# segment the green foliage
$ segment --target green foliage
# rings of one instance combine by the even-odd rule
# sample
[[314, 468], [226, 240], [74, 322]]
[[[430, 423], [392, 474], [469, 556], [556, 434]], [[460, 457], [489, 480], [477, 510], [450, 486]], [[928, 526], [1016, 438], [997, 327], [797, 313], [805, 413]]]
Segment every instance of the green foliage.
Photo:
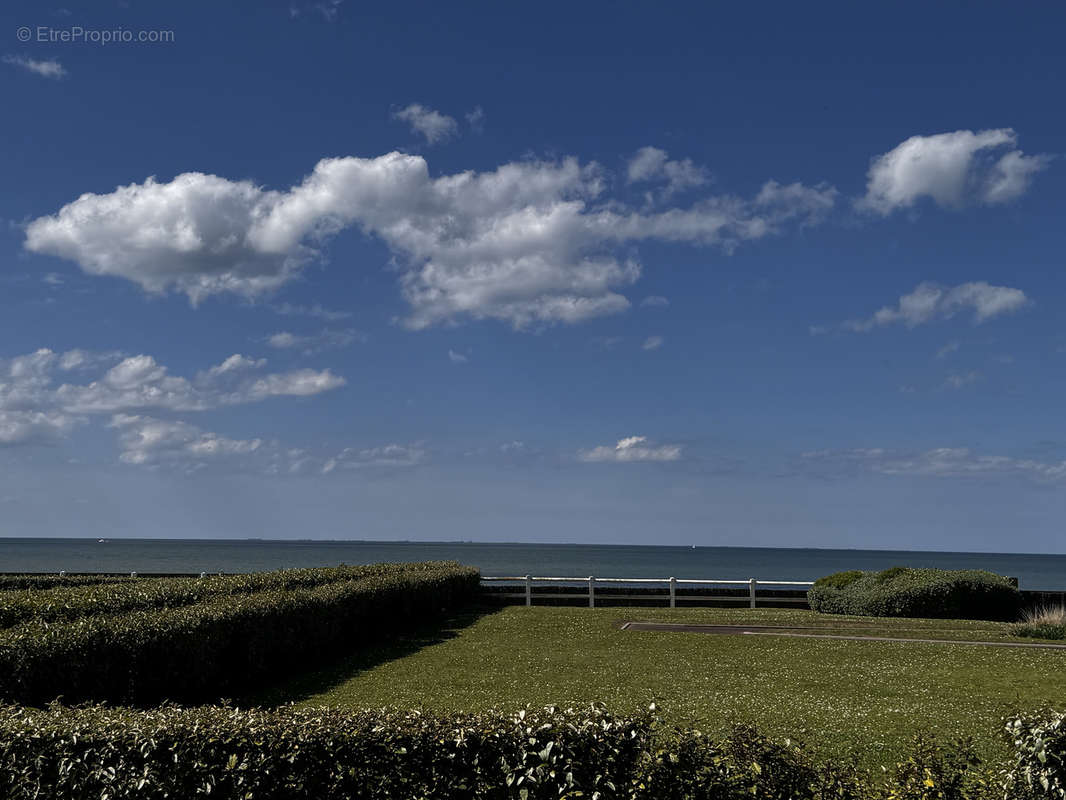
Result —
[[[188, 708], [164, 706], [143, 711], [101, 706], [65, 707], [54, 704], [45, 709], [0, 706], [0, 794], [8, 800], [106, 798], [110, 800], [212, 797], [222, 800], [375, 800], [389, 798], [525, 800], [584, 798], [603, 800], [1008, 800], [1062, 800], [1062, 717], [1011, 722], [1008, 729], [1019, 745], [1018, 777], [1003, 785], [989, 779], [965, 741], [946, 744], [918, 736], [905, 760], [879, 778], [861, 774], [849, 763], [816, 761], [804, 747], [790, 740], [775, 741], [744, 725], [716, 739], [695, 730], [665, 727], [653, 710], [622, 717], [598, 705], [578, 710], [549, 707], [506, 713], [495, 711], [441, 715], [417, 711], [284, 707], [273, 711], [215, 706]], [[1054, 770], [1036, 756], [1058, 747]], [[1036, 765], [1023, 778], [1021, 767], [1031, 761]]]
[[212, 707], [182, 709], [167, 707], [138, 712], [96, 706], [84, 708], [0, 709], [0, 795], [11, 800], [46, 797], [58, 800], [92, 797], [151, 799], [209, 797], [233, 800], [250, 798], [336, 800], [355, 798], [520, 798], [530, 800], [565, 797], [618, 798], [631, 796], [653, 730], [648, 717], [618, 718], [600, 708], [578, 711], [549, 708], [508, 714], [494, 713], [440, 717], [414, 712], [284, 708], [276, 712]]
[[314, 798], [320, 800], [371, 798], [651, 798], [658, 800], [738, 800], [755, 797], [767, 800], [846, 800], [859, 797], [857, 788], [836, 792], [844, 784], [813, 765], [808, 755], [794, 743], [774, 743], [749, 728], [740, 728], [718, 743], [692, 731], [663, 731], [650, 713], [620, 718], [597, 706], [583, 710], [548, 708], [505, 714], [498, 712], [446, 716], [385, 710], [293, 709], [241, 711], [225, 707], [188, 708], [164, 707], [141, 712], [101, 707], [65, 708], [54, 705], [45, 710], [0, 708], [0, 788], [6, 798], [149, 798], [210, 796], [220, 798]]
[[36, 589], [48, 589], [60, 587], [69, 587], [124, 583], [147, 579], [132, 578], [128, 576], [98, 575], [89, 575], [61, 576], [57, 574], [27, 574], [25, 575], [0, 575], [0, 591]]
[[1061, 640], [1066, 639], [1066, 607], [1059, 606], [1046, 606], [1028, 609], [1023, 614], [1022, 622], [1014, 626], [1013, 633], [1018, 636], [1054, 640]]
[[6, 628], [32, 620], [59, 622], [100, 614], [119, 613], [143, 609], [177, 608], [228, 595], [249, 594], [262, 591], [307, 588], [370, 576], [402, 572], [409, 568], [409, 564], [377, 564], [368, 566], [324, 568], [305, 568], [224, 576], [127, 579], [121, 582], [65, 585], [44, 590], [27, 589], [0, 593], [0, 628]]
[[858, 570], [851, 570], [834, 573], [817, 579], [814, 584], [815, 587], [825, 587], [837, 589], [842, 589], [859, 579], [863, 577], [864, 573]]
[[0, 632], [0, 698], [33, 706], [61, 697], [73, 702], [94, 701], [145, 704], [162, 701], [199, 702], [237, 694], [378, 638], [413, 627], [473, 598], [478, 590], [478, 571], [450, 562], [390, 565], [355, 572], [351, 579], [314, 584], [324, 576], [337, 576], [337, 570], [301, 570], [299, 575], [239, 576], [259, 590], [220, 596], [186, 606], [83, 616], [59, 624], [35, 619]]
[[1017, 636], [1050, 640], [1062, 640], [1066, 639], [1066, 625], [1060, 624], [1023, 624], [1016, 625], [1012, 632]]
[[1019, 800], [1066, 800], [1066, 712], [1057, 712], [1049, 710], [1011, 719], [1006, 723], [1006, 734], [1014, 746], [1015, 759], [1007, 774], [1006, 784], [1007, 796]]
[[894, 566], [881, 571], [876, 574], [875, 579], [877, 584], [882, 585], [891, 582], [897, 578], [906, 574], [909, 568], [901, 566]]
[[1003, 620], [1016, 620], [1021, 604], [1021, 593], [1008, 579], [986, 571], [895, 567], [879, 573], [867, 572], [841, 586], [830, 583], [816, 584], [807, 594], [812, 609], [824, 613], [873, 616]]
[[887, 771], [887, 779], [883, 789], [884, 800], [976, 800], [993, 797], [994, 790], [985, 773], [978, 769], [980, 763], [973, 751], [972, 745], [966, 740], [945, 744], [925, 735], [918, 734], [912, 743], [912, 754], [904, 761], [897, 764], [893, 770]]
[[[416, 637], [369, 651], [273, 685], [270, 691], [249, 697], [249, 702], [274, 705], [289, 701], [310, 705], [422, 707], [445, 712], [540, 706], [563, 699], [568, 703], [606, 702], [616, 713], [634, 713], [656, 701], [669, 722], [720, 736], [733, 722], [750, 722], [776, 738], [799, 735], [824, 757], [855, 757], [862, 769], [873, 769], [905, 759], [913, 733], [924, 729], [946, 741], [972, 734], [978, 754], [989, 764], [1006, 759], [1008, 748], [1000, 733], [1003, 709], [1058, 705], [1066, 695], [1063, 651], [1033, 648], [907, 644], [772, 636], [738, 636], [620, 631], [619, 622], [631, 618], [627, 610], [512, 606], [465, 621], [444, 636]], [[841, 622], [841, 618], [798, 609], [690, 609], [646, 608], [635, 618], [652, 621], [744, 626], [758, 624], [819, 632], [919, 638], [1009, 641], [1010, 624], [976, 621], [867, 618], [867, 623]]]
[[768, 800], [801, 800], [805, 798], [852, 800], [865, 797], [854, 766], [831, 763], [817, 764], [805, 749], [791, 740], [774, 741], [759, 733], [753, 726], [736, 726], [727, 737], [718, 742], [697, 730], [671, 730], [655, 742], [655, 748], [649, 755], [641, 785], [643, 796], [665, 800], [721, 800], [756, 797]]

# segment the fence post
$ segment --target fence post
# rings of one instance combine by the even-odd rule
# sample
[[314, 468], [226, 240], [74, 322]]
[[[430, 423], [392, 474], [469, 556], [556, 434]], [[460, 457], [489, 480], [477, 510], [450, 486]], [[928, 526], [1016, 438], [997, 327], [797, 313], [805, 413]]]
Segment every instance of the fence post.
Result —
[[589, 604], [590, 609], [595, 607], [594, 591], [595, 581], [594, 576], [589, 576], [588, 580]]
[[757, 582], [755, 578], [751, 578], [749, 582], [749, 604], [752, 609], [756, 608], [756, 590]]
[[525, 577], [525, 594], [526, 606], [532, 606], [532, 581], [531, 576], [527, 574]]
[[669, 604], [672, 609], [676, 607], [676, 577], [670, 577], [669, 582]]

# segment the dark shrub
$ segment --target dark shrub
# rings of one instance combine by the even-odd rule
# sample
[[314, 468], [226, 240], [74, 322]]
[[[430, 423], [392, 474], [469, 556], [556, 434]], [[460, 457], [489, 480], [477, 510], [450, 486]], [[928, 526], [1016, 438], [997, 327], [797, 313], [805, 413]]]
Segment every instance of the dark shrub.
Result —
[[878, 573], [867, 572], [841, 586], [818, 583], [807, 593], [811, 608], [824, 613], [876, 616], [1006, 620], [1016, 620], [1022, 602], [1021, 593], [1008, 579], [990, 572], [978, 570], [947, 570], [897, 567]]

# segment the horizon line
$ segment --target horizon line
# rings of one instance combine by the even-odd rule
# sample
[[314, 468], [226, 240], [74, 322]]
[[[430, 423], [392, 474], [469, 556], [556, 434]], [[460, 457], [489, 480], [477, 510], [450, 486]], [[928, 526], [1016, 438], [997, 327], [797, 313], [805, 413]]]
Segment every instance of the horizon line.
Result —
[[12, 536], [0, 534], [0, 541], [99, 541], [102, 537], [106, 543], [113, 541], [163, 542], [274, 543], [362, 544], [375, 545], [478, 545], [544, 547], [630, 547], [687, 549], [776, 550], [867, 552], [902, 553], [930, 553], [964, 555], [968, 554], [1018, 556], [1066, 556], [1066, 551], [1056, 552], [1015, 552], [991, 550], [940, 550], [931, 548], [911, 549], [896, 549], [880, 547], [847, 547], [801, 546], [689, 544], [663, 545], [659, 544], [601, 542], [554, 542], [449, 540], [393, 539], [335, 539], [248, 537], [233, 538], [193, 537], [188, 538], [115, 536], [111, 537], [86, 536]]

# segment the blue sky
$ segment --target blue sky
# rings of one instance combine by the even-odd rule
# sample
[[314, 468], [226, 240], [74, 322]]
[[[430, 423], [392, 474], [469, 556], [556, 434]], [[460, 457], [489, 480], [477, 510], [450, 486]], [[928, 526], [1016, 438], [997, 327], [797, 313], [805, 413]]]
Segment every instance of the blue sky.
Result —
[[0, 166], [0, 535], [170, 536], [558, 541], [1066, 552], [1066, 435], [1061, 424], [1066, 356], [1063, 201], [1063, 9], [1005, 13], [1003, 6], [934, 4], [682, 7], [547, 3], [523, 9], [496, 4], [212, 3], [70, 3], [61, 8], [26, 2], [0, 11], [0, 84], [5, 106]]

